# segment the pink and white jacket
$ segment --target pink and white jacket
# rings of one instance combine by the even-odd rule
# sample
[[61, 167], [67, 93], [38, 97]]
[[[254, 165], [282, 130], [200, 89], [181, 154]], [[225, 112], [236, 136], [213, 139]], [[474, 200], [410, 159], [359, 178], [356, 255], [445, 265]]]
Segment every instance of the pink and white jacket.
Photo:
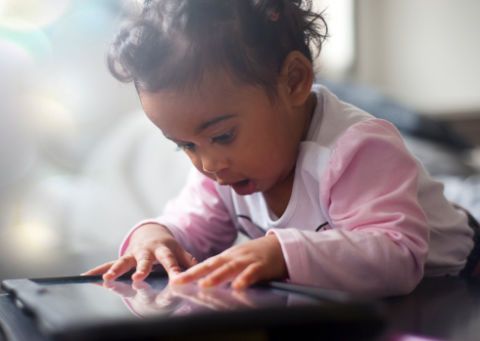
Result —
[[142, 221], [130, 231], [121, 245], [120, 254], [125, 253], [131, 234], [141, 225], [154, 222], [166, 226], [185, 249], [201, 260], [225, 250], [233, 244], [239, 231], [253, 238], [273, 233], [278, 237], [287, 266], [290, 282], [340, 290], [366, 295], [383, 296], [409, 293], [424, 276], [455, 275], [462, 269], [473, 246], [472, 232], [464, 212], [453, 207], [443, 195], [443, 185], [433, 180], [406, 148], [401, 136], [394, 126], [340, 100], [323, 86], [315, 86], [317, 105], [306, 140], [301, 142], [291, 197], [283, 216], [275, 217], [268, 207], [262, 193], [240, 196], [227, 186], [220, 186], [194, 169], [180, 194], [168, 203], [162, 215], [155, 219]]

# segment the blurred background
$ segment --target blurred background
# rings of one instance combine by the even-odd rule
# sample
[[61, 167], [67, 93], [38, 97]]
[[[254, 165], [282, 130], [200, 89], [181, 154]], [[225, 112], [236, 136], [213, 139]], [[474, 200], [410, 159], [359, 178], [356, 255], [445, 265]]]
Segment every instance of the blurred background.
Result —
[[[156, 216], [166, 202], [180, 187], [189, 167], [187, 159], [159, 134], [142, 113], [133, 85], [119, 83], [108, 73], [105, 60], [106, 51], [124, 16], [139, 9], [141, 0], [0, 0], [0, 278], [31, 277], [76, 274], [98, 263], [114, 258], [122, 238], [132, 225], [145, 218]], [[434, 153], [441, 152], [438, 176], [456, 176], [455, 181], [463, 183], [478, 173], [477, 146], [480, 142], [480, 46], [478, 42], [480, 2], [473, 0], [361, 0], [313, 0], [315, 9], [324, 11], [331, 33], [317, 65], [319, 79], [331, 85], [339, 95], [372, 112], [390, 112], [401, 130], [418, 138], [413, 148], [423, 148], [426, 160], [432, 153], [425, 141], [439, 146]], [[452, 196], [462, 194], [462, 187], [448, 187]]]

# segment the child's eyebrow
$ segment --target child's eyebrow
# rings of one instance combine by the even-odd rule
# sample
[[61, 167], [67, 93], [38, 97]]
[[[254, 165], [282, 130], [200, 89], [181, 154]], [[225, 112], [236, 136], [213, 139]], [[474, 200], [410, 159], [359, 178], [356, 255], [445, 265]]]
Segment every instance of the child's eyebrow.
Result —
[[196, 132], [199, 133], [206, 129], [207, 128], [222, 121], [230, 119], [238, 115], [236, 114], [225, 114], [227, 115], [222, 115], [206, 121], [202, 123], [196, 128]]

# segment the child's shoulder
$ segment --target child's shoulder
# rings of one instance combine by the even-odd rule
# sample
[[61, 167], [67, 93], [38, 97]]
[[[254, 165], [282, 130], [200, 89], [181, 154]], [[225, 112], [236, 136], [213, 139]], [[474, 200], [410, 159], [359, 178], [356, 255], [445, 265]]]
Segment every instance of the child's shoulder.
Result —
[[316, 142], [325, 147], [332, 147], [341, 135], [342, 136], [349, 129], [362, 123], [369, 122], [376, 124], [383, 120], [377, 119], [372, 115], [349, 103], [342, 101], [326, 87], [319, 84], [315, 84], [312, 89], [317, 98], [317, 104], [311, 122], [310, 128], [307, 137], [308, 141]]

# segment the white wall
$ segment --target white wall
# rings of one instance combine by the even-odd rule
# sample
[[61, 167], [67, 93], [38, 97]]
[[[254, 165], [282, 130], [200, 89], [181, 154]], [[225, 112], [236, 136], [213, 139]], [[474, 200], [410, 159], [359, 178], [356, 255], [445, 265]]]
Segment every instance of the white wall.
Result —
[[420, 111], [431, 114], [454, 113], [480, 113], [480, 0], [357, 0], [357, 61], [354, 76], [359, 81], [379, 87], [388, 94]]
[[316, 63], [316, 72], [324, 77], [335, 78], [342, 78], [344, 74], [350, 71], [354, 61], [355, 56], [354, 11], [354, 0], [313, 0], [313, 9], [317, 12], [322, 12], [328, 26], [328, 37], [323, 45], [319, 60]]

